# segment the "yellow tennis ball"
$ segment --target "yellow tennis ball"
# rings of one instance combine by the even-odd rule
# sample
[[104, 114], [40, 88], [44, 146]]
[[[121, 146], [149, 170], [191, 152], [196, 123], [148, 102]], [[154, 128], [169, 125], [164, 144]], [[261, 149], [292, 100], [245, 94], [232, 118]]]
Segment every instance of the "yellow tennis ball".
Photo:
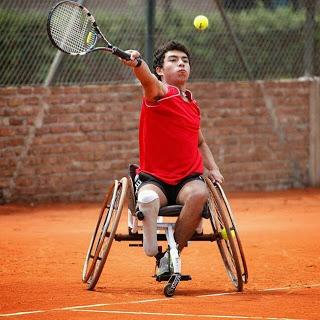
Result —
[[[220, 232], [221, 236], [224, 240], [228, 240], [228, 236], [225, 228], [223, 228]], [[230, 230], [232, 238], [235, 238], [235, 232], [234, 230]]]
[[208, 18], [205, 16], [203, 15], [199, 15], [195, 17], [194, 22], [193, 22], [196, 29], [201, 30], [201, 31], [206, 29], [208, 27], [209, 23]]

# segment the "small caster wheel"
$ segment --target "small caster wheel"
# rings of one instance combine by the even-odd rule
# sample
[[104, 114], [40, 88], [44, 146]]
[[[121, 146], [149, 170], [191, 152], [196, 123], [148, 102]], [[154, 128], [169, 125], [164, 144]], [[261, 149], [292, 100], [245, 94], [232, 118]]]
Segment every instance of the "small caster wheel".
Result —
[[164, 288], [164, 295], [167, 297], [172, 297], [174, 295], [175, 289], [176, 288], [172, 288], [172, 284], [168, 283]]
[[144, 215], [142, 211], [138, 211], [137, 210], [136, 215], [139, 221], [143, 221], [144, 219]]

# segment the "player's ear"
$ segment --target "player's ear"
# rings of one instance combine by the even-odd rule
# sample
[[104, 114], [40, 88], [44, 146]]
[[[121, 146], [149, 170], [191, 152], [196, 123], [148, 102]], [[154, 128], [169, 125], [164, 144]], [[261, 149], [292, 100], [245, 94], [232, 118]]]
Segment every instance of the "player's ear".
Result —
[[157, 68], [156, 66], [156, 71], [157, 75], [161, 76], [159, 77], [163, 76], [163, 68], [158, 66]]

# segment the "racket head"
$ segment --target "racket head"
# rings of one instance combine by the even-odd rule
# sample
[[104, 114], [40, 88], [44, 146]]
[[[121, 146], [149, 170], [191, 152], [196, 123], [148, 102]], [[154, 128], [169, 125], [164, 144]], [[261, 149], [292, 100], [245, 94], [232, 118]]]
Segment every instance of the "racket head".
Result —
[[96, 44], [98, 37], [98, 29], [94, 18], [87, 8], [76, 2], [66, 0], [68, 1], [61, 1], [54, 6], [49, 13], [47, 23], [47, 30], [49, 38], [54, 46], [64, 52], [73, 55], [82, 55], [92, 51]]

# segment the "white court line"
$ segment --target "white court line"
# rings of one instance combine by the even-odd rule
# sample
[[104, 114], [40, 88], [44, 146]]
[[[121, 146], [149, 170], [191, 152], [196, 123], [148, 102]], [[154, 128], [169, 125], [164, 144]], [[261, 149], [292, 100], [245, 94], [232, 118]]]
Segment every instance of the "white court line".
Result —
[[61, 311], [68, 310], [72, 311], [77, 309], [88, 308], [96, 307], [109, 306], [121, 305], [128, 304], [137, 304], [144, 303], [161, 301], [168, 300], [172, 300], [172, 298], [159, 298], [157, 299], [151, 299], [141, 300], [129, 301], [113, 303], [96, 304], [86, 305], [74, 306], [58, 308], [43, 310], [32, 311], [20, 312], [4, 314], [0, 314], [0, 317], [4, 317], [17, 316], [36, 313], [42, 313], [54, 311]]
[[39, 310], [35, 311], [31, 311], [21, 312], [14, 313], [4, 314], [0, 314], [0, 317], [7, 317], [14, 316], [25, 315], [29, 314], [42, 313], [46, 312], [46, 310]]
[[106, 306], [110, 306], [128, 304], [135, 304], [144, 303], [161, 301], [168, 300], [173, 300], [170, 298], [159, 298], [157, 299], [150, 299], [133, 301], [129, 301], [113, 303], [98, 304], [86, 305], [77, 306], [65, 307], [61, 308], [51, 309], [51, 311], [64, 310], [69, 310], [85, 308], [97, 307]]
[[[42, 313], [54, 311], [61, 311], [65, 310], [76, 311], [82, 311], [77, 309], [97, 307], [106, 306], [110, 306], [128, 304], [135, 304], [152, 302], [163, 301], [167, 300], [172, 301], [177, 298], [171, 297], [173, 298], [166, 298], [150, 299], [130, 301], [113, 303], [97, 304], [88, 305], [76, 306], [65, 307], [45, 310], [41, 310], [21, 312], [12, 313], [4, 314], [0, 314], [0, 317], [7, 317], [24, 315], [36, 313]], [[257, 292], [276, 291], [280, 291], [294, 289], [307, 288], [320, 287], [320, 284], [312, 284], [310, 285], [306, 285], [281, 287], [275, 288], [259, 289], [255, 291]], [[246, 294], [246, 290], [245, 292], [234, 292], [218, 293], [202, 295], [195, 296], [196, 298], [211, 297], [215, 297], [229, 295], [242, 294]], [[247, 317], [243, 319], [267, 319], [276, 320], [281, 319], [286, 320], [286, 318], [253, 318]], [[178, 298], [183, 298], [182, 296]], [[85, 311], [87, 310], [82, 310]], [[99, 311], [94, 311], [97, 312]]]
[[93, 305], [89, 305], [75, 306], [65, 307], [61, 308], [51, 309], [50, 311], [68, 310], [69, 310], [81, 308], [84, 308], [97, 307], [113, 305], [114, 304], [91, 304]]
[[95, 309], [79, 310], [75, 309], [72, 311], [77, 312], [86, 312], [101, 313], [120, 314], [140, 315], [162, 316], [179, 317], [202, 318], [208, 318], [231, 319], [240, 319], [263, 320], [303, 320], [301, 319], [286, 318], [264, 317], [251, 316], [229, 315], [223, 315], [201, 314], [197, 314], [175, 313], [168, 313], [146, 312], [138, 312], [130, 311], [108, 310], [93, 310]]
[[294, 289], [307, 288], [320, 287], [320, 284], [314, 284], [312, 285], [299, 285], [293, 286], [281, 287], [275, 288], [259, 289], [255, 291], [257, 291], [261, 292], [268, 291], [278, 291]]
[[198, 298], [207, 297], [215, 297], [229, 295], [241, 294], [245, 292], [227, 292], [225, 293], [219, 293], [209, 294], [195, 296]]
[[127, 302], [129, 305], [129, 303], [132, 304], [143, 303], [152, 302], [163, 301], [168, 300], [172, 300], [172, 298], [159, 298], [157, 299], [152, 299], [142, 300]]
[[[276, 291], [281, 291], [293, 289], [300, 289], [307, 288], [320, 287], [320, 284], [314, 284], [312, 285], [303, 285], [291, 286], [281, 287], [262, 289], [258, 289], [254, 291], [251, 291], [251, 293], [259, 292]], [[240, 294], [244, 294], [247, 292], [245, 291], [243, 292], [233, 292], [219, 293], [202, 295], [195, 296], [199, 298], [206, 297], [212, 297], [230, 295]]]

